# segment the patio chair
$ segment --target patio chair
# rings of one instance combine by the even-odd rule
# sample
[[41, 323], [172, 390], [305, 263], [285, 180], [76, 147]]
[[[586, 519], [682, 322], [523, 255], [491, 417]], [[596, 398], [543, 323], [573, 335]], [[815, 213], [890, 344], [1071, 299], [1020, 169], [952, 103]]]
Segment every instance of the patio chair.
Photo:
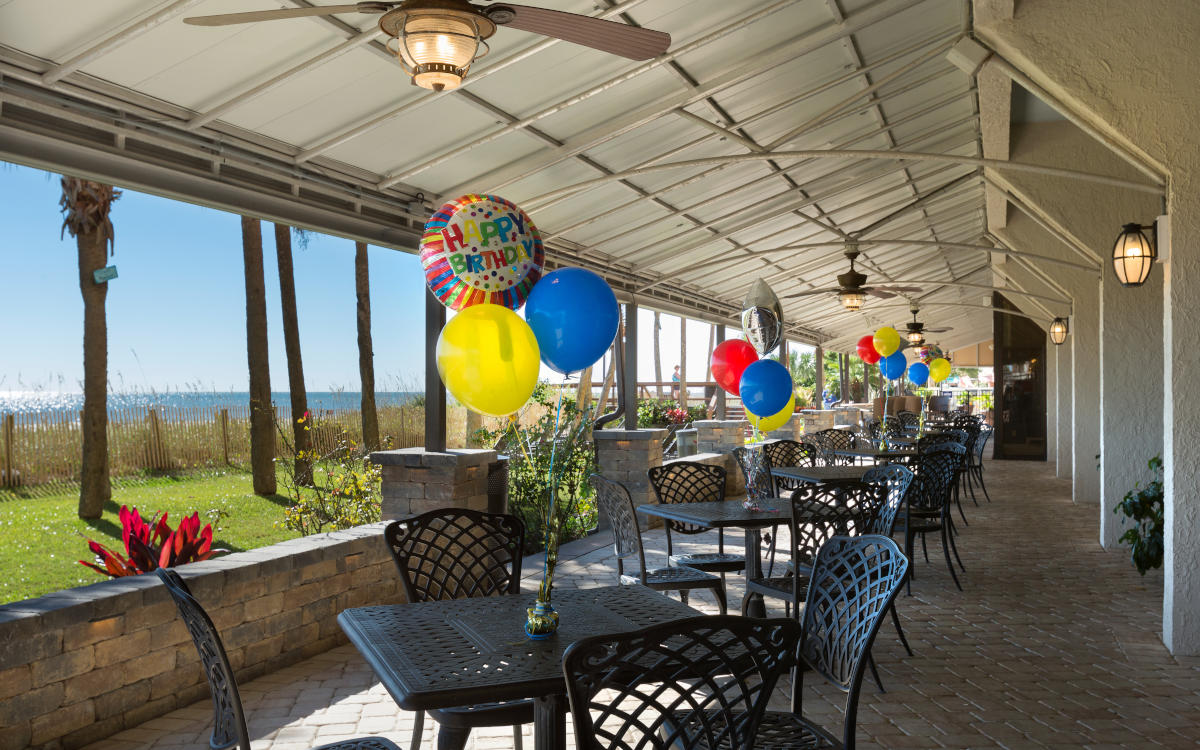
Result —
[[[208, 681], [214, 705], [214, 723], [209, 745], [212, 750], [222, 750], [236, 746], [241, 750], [251, 750], [251, 740], [234, 673], [220, 637], [211, 619], [191, 593], [184, 581], [173, 569], [159, 567], [155, 572], [166, 588], [176, 605], [199, 654], [204, 673]], [[315, 750], [400, 750], [393, 742], [381, 737], [365, 737], [323, 745]]]
[[[914, 477], [913, 472], [907, 467], [899, 463], [872, 467], [865, 472], [861, 479], [864, 483], [886, 486], [888, 495], [881, 509], [864, 529], [865, 533], [882, 535], [890, 538], [894, 532], [899, 511], [905, 505], [907, 493]], [[905, 636], [894, 603], [889, 609], [895, 627], [902, 644], [909, 656], [914, 655]]]
[[788, 619], [765, 620], [725, 615], [676, 620], [625, 633], [587, 637], [569, 646], [563, 656], [563, 668], [578, 746], [582, 750], [649, 748], [696, 750], [751, 747], [778, 679], [796, 663], [796, 644], [802, 638], [799, 623]]
[[912, 558], [915, 537], [920, 534], [925, 560], [929, 561], [925, 536], [930, 533], [940, 533], [946, 562], [956, 586], [961, 592], [962, 587], [955, 572], [950, 555], [952, 551], [961, 569], [965, 572], [952, 535], [948, 533], [951, 524], [949, 512], [957, 469], [965, 454], [965, 447], [956, 443], [949, 443], [937, 447], [928, 452], [918, 454], [914, 467], [915, 479], [909, 491], [905, 511], [905, 554]]
[[896, 416], [903, 431], [914, 431], [918, 429], [920, 424], [920, 415], [910, 411], [899, 411]]
[[854, 750], [858, 702], [864, 670], [884, 612], [892, 604], [906, 575], [909, 563], [892, 539], [877, 535], [864, 535], [852, 538], [837, 536], [822, 546], [812, 567], [810, 587], [802, 618], [799, 655], [804, 664], [846, 695], [840, 738], [805, 717], [802, 711], [803, 670], [799, 665], [793, 672], [791, 712], [768, 712], [763, 716], [754, 745], [755, 750], [812, 749]]
[[994, 430], [991, 426], [985, 426], [980, 431], [976, 439], [972, 450], [969, 456], [967, 479], [973, 497], [975, 496], [973, 487], [976, 480], [989, 503], [990, 497], [987, 491], [983, 476], [983, 455], [988, 441], [993, 434]]
[[[609, 520], [614, 540], [614, 549], [617, 559], [619, 581], [623, 584], [640, 584], [657, 591], [678, 590], [682, 603], [688, 603], [688, 591], [699, 588], [711, 589], [723, 615], [727, 610], [725, 590], [721, 578], [693, 568], [678, 566], [669, 566], [662, 568], [647, 568], [644, 549], [632, 499], [627, 488], [621, 483], [593, 474], [588, 478], [596, 492], [598, 511]], [[627, 574], [625, 570], [625, 559], [637, 555], [638, 568], [635, 573]]]
[[[787, 466], [817, 466], [819, 451], [816, 446], [811, 443], [785, 439], [763, 443], [762, 448], [768, 462], [768, 469]], [[801, 483], [795, 480], [777, 476], [772, 472], [772, 478], [775, 496], [782, 496], [783, 491], [796, 489]]]
[[[659, 503], [719, 502], [725, 500], [726, 472], [722, 466], [684, 461], [673, 461], [661, 466], [651, 467], [648, 471], [649, 482]], [[667, 519], [665, 523], [668, 561], [668, 565], [679, 565], [706, 572], [719, 574], [724, 582], [726, 572], [739, 572], [745, 568], [745, 555], [724, 552], [724, 529], [718, 529], [718, 553], [694, 553], [677, 555], [673, 553], [672, 532], [687, 535], [695, 535], [711, 531], [706, 527], [693, 525]]]
[[[389, 522], [384, 530], [384, 539], [398, 570], [408, 602], [419, 602], [518, 594], [525, 535], [525, 525], [518, 517], [459, 508], [433, 510], [406, 520]], [[417, 712], [410, 749], [417, 750], [421, 741], [425, 712], [440, 725], [438, 744], [439, 750], [461, 750], [466, 744], [473, 728], [513, 726], [514, 747], [522, 748], [520, 725], [533, 722], [533, 700], [520, 700]]]
[[855, 436], [847, 430], [827, 429], [815, 433], [812, 437], [816, 445], [821, 449], [821, 461], [827, 465], [849, 465], [855, 462], [853, 457], [833, 455], [833, 451], [840, 450], [849, 450], [855, 446]]

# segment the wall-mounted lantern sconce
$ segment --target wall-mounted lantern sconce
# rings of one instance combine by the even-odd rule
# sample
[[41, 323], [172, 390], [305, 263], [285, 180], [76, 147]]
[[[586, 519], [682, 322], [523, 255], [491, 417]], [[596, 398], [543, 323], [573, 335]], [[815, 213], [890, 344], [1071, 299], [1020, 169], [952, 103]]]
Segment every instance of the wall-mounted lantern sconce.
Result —
[[[1131, 223], [1123, 226], [1122, 231], [1114, 244], [1112, 255], [1113, 266], [1119, 283], [1126, 287], [1135, 287], [1143, 285], [1148, 277], [1154, 262], [1158, 258], [1157, 247], [1156, 227]], [[1151, 237], [1147, 236], [1144, 230], [1150, 230]]]
[[1067, 320], [1060, 317], [1054, 319], [1051, 324], [1049, 330], [1049, 334], [1051, 339], [1055, 345], [1062, 345], [1065, 341], [1069, 332]]

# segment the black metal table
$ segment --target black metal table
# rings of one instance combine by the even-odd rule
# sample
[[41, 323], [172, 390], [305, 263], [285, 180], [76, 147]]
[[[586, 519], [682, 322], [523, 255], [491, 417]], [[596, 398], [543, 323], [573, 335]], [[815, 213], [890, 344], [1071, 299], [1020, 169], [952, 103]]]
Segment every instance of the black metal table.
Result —
[[536, 593], [345, 609], [338, 617], [339, 624], [401, 708], [415, 711], [530, 698], [535, 699], [535, 750], [558, 750], [566, 746], [565, 713], [567, 708], [566, 689], [561, 663], [563, 651], [573, 642], [586, 636], [627, 631], [666, 621], [694, 616], [701, 613], [664, 595], [641, 586], [613, 586], [590, 589], [554, 591], [553, 602], [561, 617], [559, 632], [547, 640], [530, 641], [523, 631], [527, 608], [533, 605]]
[[830, 451], [834, 455], [845, 457], [869, 459], [878, 464], [884, 464], [894, 461], [910, 458], [916, 455], [916, 450], [900, 450], [890, 449], [886, 450], [874, 448], [854, 448]]
[[[712, 528], [742, 528], [745, 532], [745, 554], [746, 566], [745, 575], [748, 580], [761, 577], [762, 570], [760, 554], [762, 528], [788, 523], [791, 511], [791, 501], [781, 498], [770, 498], [759, 502], [761, 509], [756, 511], [745, 508], [740, 500], [731, 500], [716, 502], [676, 503], [668, 504], [645, 504], [637, 507], [638, 512], [697, 526]], [[747, 615], [754, 617], [766, 617], [766, 611], [761, 596], [755, 595], [750, 601]]]
[[795, 466], [771, 467], [770, 472], [776, 476], [807, 483], [820, 483], [830, 481], [853, 480], [860, 479], [867, 468], [860, 465], [832, 465], [830, 466]]

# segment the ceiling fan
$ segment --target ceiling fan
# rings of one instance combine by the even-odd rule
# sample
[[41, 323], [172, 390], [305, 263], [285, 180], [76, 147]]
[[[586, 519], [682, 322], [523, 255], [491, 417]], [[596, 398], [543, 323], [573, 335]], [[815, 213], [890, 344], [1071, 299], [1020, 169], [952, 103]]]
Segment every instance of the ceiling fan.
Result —
[[860, 253], [856, 242], [848, 242], [843, 253], [850, 261], [850, 270], [837, 276], [838, 287], [803, 291], [785, 296], [789, 298], [793, 298], [833, 292], [837, 294], [840, 301], [844, 308], [851, 311], [856, 311], [862, 308], [867, 294], [885, 299], [891, 298], [901, 294], [922, 291], [918, 287], [882, 286], [870, 287], [864, 286], [867, 280], [867, 276], [856, 270], [854, 264]]
[[394, 2], [369, 2], [256, 11], [184, 18], [184, 22], [192, 25], [215, 26], [347, 13], [380, 14], [379, 28], [397, 43], [395, 51], [416, 85], [436, 91], [450, 90], [460, 85], [473, 61], [488, 51], [486, 41], [500, 25], [559, 39], [635, 60], [649, 59], [666, 51], [671, 41], [670, 34], [577, 14], [507, 3], [483, 6], [460, 0], [403, 0]]
[[953, 329], [949, 327], [935, 328], [926, 328], [925, 325], [917, 320], [917, 316], [919, 312], [919, 308], [915, 304], [909, 309], [913, 316], [913, 320], [906, 324], [906, 332], [905, 336], [909, 345], [916, 347], [925, 343], [925, 334], [945, 333]]

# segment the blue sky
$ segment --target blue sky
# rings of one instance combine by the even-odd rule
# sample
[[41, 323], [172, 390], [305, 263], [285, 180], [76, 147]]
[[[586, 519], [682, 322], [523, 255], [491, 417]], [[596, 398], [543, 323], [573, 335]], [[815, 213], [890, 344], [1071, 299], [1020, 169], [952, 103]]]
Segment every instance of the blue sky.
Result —
[[[237, 215], [126, 190], [112, 209], [117, 244], [110, 262], [118, 267], [119, 278], [110, 283], [107, 304], [110, 385], [113, 391], [157, 390], [247, 390], [241, 221]], [[0, 353], [0, 391], [40, 389], [77, 392], [82, 375], [82, 310], [74, 240], [69, 235], [60, 240], [59, 176], [0, 162], [0, 274], [0, 319], [5, 324]], [[312, 391], [336, 389], [359, 390], [352, 241], [313, 233], [305, 249], [294, 243], [293, 255], [306, 386]], [[377, 390], [420, 389], [424, 358], [423, 313], [425, 286], [417, 256], [372, 245], [369, 254]], [[287, 391], [286, 357], [283, 345], [273, 225], [262, 223], [272, 390]], [[704, 379], [709, 335], [708, 324], [688, 321], [687, 379]], [[663, 378], [669, 381], [673, 365], [680, 363], [680, 318], [661, 315]], [[644, 310], [639, 318], [639, 380], [653, 380], [652, 313]], [[543, 376], [557, 382], [561, 377], [543, 367]]]

